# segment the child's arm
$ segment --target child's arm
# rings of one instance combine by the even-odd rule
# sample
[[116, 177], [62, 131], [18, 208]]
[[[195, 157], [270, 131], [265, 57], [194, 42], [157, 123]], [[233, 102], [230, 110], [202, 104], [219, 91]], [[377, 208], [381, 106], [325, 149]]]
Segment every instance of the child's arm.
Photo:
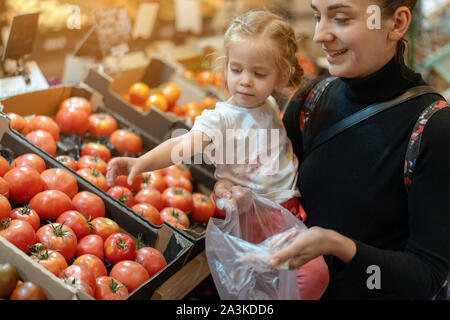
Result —
[[[108, 164], [107, 180], [109, 185], [113, 185], [115, 178], [119, 175], [128, 175], [128, 184], [132, 184], [135, 178], [139, 173], [164, 168], [192, 157], [195, 153], [201, 152], [211, 143], [211, 139], [201, 131], [191, 131], [181, 136], [167, 140], [145, 154], [138, 158], [119, 157], [111, 160]], [[201, 150], [195, 150], [195, 146], [201, 146]]]

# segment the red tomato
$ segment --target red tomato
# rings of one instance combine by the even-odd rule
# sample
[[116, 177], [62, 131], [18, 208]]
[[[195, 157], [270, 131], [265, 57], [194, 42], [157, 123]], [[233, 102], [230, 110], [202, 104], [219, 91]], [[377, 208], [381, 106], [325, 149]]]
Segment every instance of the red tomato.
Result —
[[83, 110], [85, 112], [89, 115], [91, 115], [92, 111], [92, 107], [90, 103], [86, 98], [73, 96], [62, 101], [59, 107], [59, 109], [68, 108], [70, 107]]
[[68, 265], [63, 255], [55, 250], [50, 250], [38, 242], [37, 244], [33, 246], [36, 251], [32, 253], [31, 258], [56, 276], [58, 277], [61, 271], [62, 271], [68, 267]]
[[212, 85], [214, 81], [214, 73], [210, 70], [202, 70], [197, 73], [196, 77], [198, 80], [200, 85]]
[[183, 212], [188, 213], [192, 211], [193, 205], [192, 194], [188, 191], [186, 189], [174, 187], [169, 187], [163, 192], [162, 196], [164, 200], [165, 207], [173, 207], [181, 209]]
[[41, 149], [46, 152], [53, 156], [56, 152], [57, 146], [55, 141], [51, 135], [47, 132], [43, 130], [36, 130], [28, 133], [25, 137], [27, 140]]
[[95, 168], [91, 169], [83, 168], [85, 169], [79, 169], [77, 172], [78, 174], [99, 188], [105, 191], [109, 190], [108, 189], [106, 178], [102, 173], [98, 172]]
[[152, 205], [148, 203], [138, 203], [133, 206], [132, 209], [134, 211], [153, 224], [157, 226], [163, 225], [164, 221], [161, 217], [158, 210]]
[[110, 276], [122, 283], [126, 286], [129, 292], [132, 292], [149, 279], [150, 277], [146, 269], [140, 264], [136, 262], [132, 261], [124, 260], [119, 262], [111, 268]]
[[6, 172], [10, 170], [10, 166], [7, 161], [3, 156], [0, 156], [0, 176], [3, 177]]
[[10, 217], [11, 207], [9, 200], [5, 197], [4, 196], [0, 196], [0, 224], [3, 219], [7, 219]]
[[120, 232], [120, 228], [118, 224], [114, 221], [113, 220], [106, 217], [100, 217], [93, 219], [91, 222], [94, 228], [92, 232], [94, 234], [101, 236], [103, 240], [106, 240], [111, 234], [118, 233]]
[[160, 213], [160, 214], [164, 221], [170, 224], [176, 228], [184, 229], [189, 227], [190, 224], [189, 219], [186, 213], [185, 213], [181, 210], [177, 208], [172, 207], [168, 207], [163, 209]]
[[148, 99], [147, 99], [143, 105], [144, 107], [144, 111], [148, 111], [153, 107], [157, 108], [158, 109], [163, 112], [165, 112], [168, 110], [168, 106], [166, 98], [162, 95], [157, 93], [153, 94], [152, 93]]
[[58, 125], [53, 119], [48, 116], [42, 115], [38, 115], [40, 116], [36, 116], [29, 120], [28, 125], [30, 131], [41, 130], [43, 130], [51, 134], [54, 140], [59, 141], [60, 129]]
[[8, 199], [9, 197], [9, 187], [7, 181], [0, 177], [0, 196], [2, 196]]
[[117, 186], [122, 186], [127, 188], [131, 190], [130, 191], [134, 192], [138, 192], [141, 188], [142, 180], [142, 174], [139, 174], [134, 180], [133, 184], [130, 186], [127, 181], [128, 176], [124, 175], [121, 175], [116, 178], [114, 182], [114, 185]]
[[192, 176], [189, 167], [184, 164], [180, 163], [168, 167], [166, 170], [166, 175], [171, 174], [178, 174], [183, 176], [189, 180], [191, 180]]
[[39, 172], [32, 168], [27, 166], [22, 167], [13, 168], [4, 175], [3, 177], [9, 185], [9, 198], [11, 202], [18, 204], [22, 204], [27, 203], [37, 194], [45, 190], [45, 184], [40, 175]]
[[96, 291], [95, 300], [121, 300], [125, 299], [128, 295], [128, 291], [127, 287], [113, 278], [108, 276], [104, 276], [96, 278], [96, 284], [95, 293]]
[[35, 242], [36, 238], [35, 232], [31, 224], [23, 220], [18, 220], [4, 219], [0, 221], [0, 235], [13, 244], [18, 248], [24, 252], [28, 253], [31, 247]]
[[127, 260], [135, 260], [136, 256], [136, 245], [133, 239], [129, 236], [123, 233], [114, 233], [107, 238], [104, 243], [104, 251], [105, 257], [110, 264], [115, 264], [120, 261]]
[[59, 168], [51, 168], [42, 172], [41, 175], [42, 178], [47, 187], [47, 189], [58, 190], [63, 192], [71, 198], [78, 193], [78, 184], [76, 179], [73, 174], [65, 169]]
[[102, 262], [104, 259], [104, 251], [103, 253], [104, 239], [100, 236], [95, 234], [91, 234], [84, 237], [79, 241], [77, 245], [76, 256], [78, 257], [87, 254], [91, 254], [97, 256]]
[[75, 255], [76, 250], [77, 246], [77, 239], [75, 234], [73, 230], [69, 227], [63, 224], [59, 223], [50, 223], [43, 226], [36, 231], [36, 236], [37, 242], [41, 243], [46, 246], [50, 249], [55, 250], [61, 253], [67, 261], [71, 260]]
[[77, 164], [79, 169], [83, 169], [86, 168], [91, 169], [95, 168], [96, 170], [104, 175], [106, 175], [107, 169], [107, 164], [103, 159], [99, 158], [96, 156], [87, 155], [85, 156], [81, 156], [78, 161]]
[[136, 255], [136, 262], [137, 262], [144, 266], [147, 271], [151, 277], [167, 266], [167, 262], [161, 252], [154, 248], [150, 247], [144, 247], [137, 250]]
[[30, 223], [35, 231], [39, 230], [40, 224], [40, 218], [35, 210], [32, 209], [31, 210], [27, 204], [26, 206], [13, 209], [10, 213], [10, 218], [13, 219], [17, 219], [26, 221]]
[[181, 94], [181, 89], [176, 83], [172, 82], [167, 82], [160, 91], [160, 95], [161, 94], [165, 97], [169, 107], [175, 105], [179, 98]]
[[191, 216], [192, 220], [200, 222], [208, 222], [210, 218], [214, 216], [215, 210], [215, 204], [211, 201], [209, 197], [200, 193], [192, 193], [193, 203], [193, 208], [191, 212]]
[[147, 203], [152, 205], [159, 211], [163, 209], [165, 204], [162, 195], [157, 189], [151, 187], [147, 187], [143, 189], [142, 189], [135, 195], [134, 199], [136, 203]]
[[210, 200], [214, 203], [215, 211], [215, 216], [216, 218], [225, 219], [226, 215], [226, 212], [219, 209], [215, 204], [215, 202], [213, 198], [213, 193], [211, 193], [210, 196]]
[[72, 264], [73, 265], [80, 265], [88, 268], [93, 274], [95, 278], [103, 276], [107, 276], [107, 270], [104, 263], [103, 262], [100, 258], [95, 255], [91, 254], [85, 254], [76, 258]]
[[128, 153], [138, 155], [142, 148], [142, 142], [141, 138], [132, 132], [127, 130], [122, 129], [118, 129], [112, 133], [109, 139], [109, 143], [116, 148], [119, 153], [123, 155], [123, 154]]
[[40, 173], [42, 173], [45, 169], [46, 171], [46, 164], [44, 160], [39, 155], [32, 153], [27, 153], [19, 156], [14, 159], [11, 163], [10, 167], [13, 168], [26, 166], [31, 167], [35, 169]]
[[146, 172], [142, 174], [142, 180], [141, 189], [148, 187], [152, 187], [156, 189], [161, 193], [168, 187], [165, 181], [164, 180], [164, 176], [161, 174], [154, 171], [152, 172]]
[[168, 187], [178, 187], [183, 188], [190, 192], [194, 191], [193, 190], [193, 186], [190, 180], [183, 176], [178, 174], [170, 174], [170, 173], [164, 176], [164, 180], [166, 183]]
[[150, 94], [150, 89], [148, 85], [142, 82], [136, 82], [130, 87], [128, 92], [131, 104], [135, 104], [140, 105], [142, 104], [149, 98]]
[[99, 217], [105, 217], [105, 206], [103, 201], [100, 197], [93, 193], [86, 191], [78, 192], [72, 199], [73, 208], [82, 214], [88, 219], [93, 219]]
[[55, 159], [69, 168], [75, 171], [79, 170], [78, 169], [77, 162], [73, 157], [66, 155], [60, 155], [55, 158]]
[[57, 190], [47, 190], [39, 193], [34, 196], [30, 201], [29, 207], [35, 210], [41, 219], [42, 220], [52, 219], [56, 220], [60, 214], [66, 211], [73, 209], [72, 202], [69, 196], [61, 191]]
[[134, 204], [134, 198], [132, 193], [128, 188], [121, 186], [114, 186], [107, 190], [108, 194], [115, 199], [124, 204], [128, 207], [131, 208]]
[[23, 282], [15, 288], [10, 297], [9, 300], [47, 300], [45, 293], [40, 286], [34, 283], [30, 282]]
[[80, 265], [70, 265], [59, 274], [59, 278], [63, 280], [67, 284], [73, 287], [77, 290], [83, 291], [89, 295], [95, 298], [95, 279], [94, 275], [91, 270], [84, 266]]
[[70, 227], [76, 235], [77, 240], [81, 240], [86, 235], [90, 234], [92, 227], [91, 222], [86, 219], [81, 213], [75, 210], [70, 210], [62, 213], [56, 220], [57, 223], [64, 223], [64, 225]]
[[105, 136], [110, 136], [118, 128], [118, 124], [114, 117], [108, 114], [104, 113], [95, 113], [90, 115], [89, 120], [89, 130], [94, 136], [98, 137]]
[[110, 160], [111, 156], [110, 150], [104, 145], [99, 143], [91, 142], [90, 142], [85, 145], [82, 148], [81, 152], [81, 156], [89, 155], [96, 156], [107, 162]]
[[78, 135], [82, 135], [89, 130], [89, 115], [84, 111], [80, 109], [72, 107], [68, 107], [59, 110], [56, 115], [56, 121], [60, 128], [61, 132], [68, 134]]
[[10, 127], [18, 132], [23, 135], [27, 135], [30, 131], [28, 127], [28, 122], [26, 119], [19, 115], [15, 113], [7, 113], [7, 115], [10, 119]]

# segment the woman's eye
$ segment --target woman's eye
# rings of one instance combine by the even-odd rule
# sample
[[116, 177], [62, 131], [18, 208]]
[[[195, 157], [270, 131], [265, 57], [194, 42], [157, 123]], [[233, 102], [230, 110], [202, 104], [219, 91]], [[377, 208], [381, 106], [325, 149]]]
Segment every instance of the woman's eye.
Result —
[[234, 73], [239, 73], [240, 70], [238, 69], [233, 68], [230, 70]]
[[318, 22], [320, 21], [320, 15], [316, 14], [314, 14], [314, 20]]
[[255, 72], [255, 76], [261, 78], [262, 78], [266, 76], [266, 74], [260, 73]]
[[347, 22], [351, 19], [347, 18], [334, 18], [334, 20], [338, 23], [342, 24]]

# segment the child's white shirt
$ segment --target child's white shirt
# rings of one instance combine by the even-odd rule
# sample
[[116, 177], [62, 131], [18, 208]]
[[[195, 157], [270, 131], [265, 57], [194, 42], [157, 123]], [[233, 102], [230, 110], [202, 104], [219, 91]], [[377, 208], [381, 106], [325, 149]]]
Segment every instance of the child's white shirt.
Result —
[[216, 179], [224, 178], [234, 183], [251, 189], [256, 193], [278, 203], [283, 202], [300, 195], [296, 186], [297, 178], [298, 160], [293, 151], [291, 142], [288, 138], [280, 116], [278, 105], [274, 98], [270, 95], [262, 106], [249, 109], [233, 105], [227, 102], [218, 102], [213, 110], [205, 110], [196, 119], [192, 129], [200, 131], [207, 135], [213, 142], [203, 152], [216, 167], [215, 174]]

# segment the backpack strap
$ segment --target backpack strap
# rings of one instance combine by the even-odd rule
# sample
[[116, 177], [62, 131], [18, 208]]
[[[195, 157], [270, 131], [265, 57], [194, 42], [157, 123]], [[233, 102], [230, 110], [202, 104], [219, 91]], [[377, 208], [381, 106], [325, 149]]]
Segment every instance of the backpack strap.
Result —
[[304, 102], [300, 116], [300, 121], [299, 126], [302, 133], [304, 131], [304, 127], [309, 118], [310, 115], [325, 90], [330, 83], [336, 79], [336, 77], [328, 77], [316, 83], [309, 93]]
[[449, 106], [445, 100], [439, 100], [434, 102], [423, 111], [416, 122], [411, 135], [407, 148], [405, 157], [404, 170], [404, 179], [406, 190], [408, 191], [411, 184], [416, 160], [419, 154], [422, 135], [424, 128], [428, 121], [436, 112], [445, 108]]

